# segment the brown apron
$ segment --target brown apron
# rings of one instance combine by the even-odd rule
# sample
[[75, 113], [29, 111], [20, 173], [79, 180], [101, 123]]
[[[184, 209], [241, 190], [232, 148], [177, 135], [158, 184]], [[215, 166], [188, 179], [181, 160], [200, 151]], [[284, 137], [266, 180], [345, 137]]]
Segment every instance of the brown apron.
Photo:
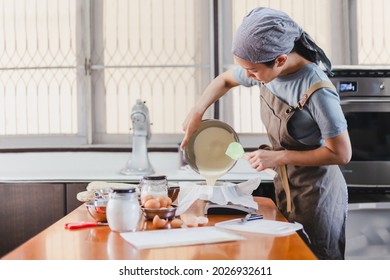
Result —
[[[345, 245], [345, 227], [347, 208], [347, 188], [344, 177], [337, 165], [307, 167], [307, 166], [288, 165], [277, 168], [279, 176], [274, 179], [276, 201], [278, 207], [290, 222], [300, 222], [305, 230], [299, 233], [319, 259], [344, 259]], [[321, 82], [310, 87], [296, 107], [290, 106], [273, 94], [265, 87], [260, 87], [261, 105], [261, 117], [266, 129], [273, 150], [294, 150], [301, 151], [314, 149], [319, 147], [305, 145], [294, 139], [288, 132], [288, 123], [294, 113], [302, 109], [311, 96], [317, 89], [325, 87], [333, 87], [331, 83]]]

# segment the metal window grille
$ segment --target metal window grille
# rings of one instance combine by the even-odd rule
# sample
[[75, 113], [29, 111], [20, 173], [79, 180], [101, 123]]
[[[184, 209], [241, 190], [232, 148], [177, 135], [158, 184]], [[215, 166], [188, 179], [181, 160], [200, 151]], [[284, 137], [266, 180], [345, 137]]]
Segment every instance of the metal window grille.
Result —
[[357, 30], [358, 36], [357, 40], [358, 48], [358, 64], [380, 64], [378, 65], [390, 64], [390, 33], [389, 29], [390, 23], [390, 19], [387, 15], [390, 10], [390, 2], [385, 0], [375, 1], [375, 5], [373, 1], [357, 0]]
[[[51, 138], [62, 144], [127, 143], [131, 126], [129, 117], [132, 106], [138, 98], [145, 100], [150, 109], [154, 139], [181, 134], [181, 123], [187, 113], [210, 80], [214, 61], [212, 54], [213, 44], [211, 0], [160, 0], [0, 0], [0, 143], [13, 145], [15, 139], [21, 139], [23, 144], [35, 139], [37, 145], [50, 145]], [[223, 69], [231, 67], [233, 63], [230, 51], [231, 38], [242, 19], [255, 6], [268, 6], [288, 12], [325, 50], [335, 65], [345, 64], [390, 65], [390, 37], [386, 35], [389, 19], [384, 15], [390, 4], [385, 0], [370, 1], [360, 0], [339, 1], [335, 0], [228, 0], [219, 1], [222, 55], [219, 59]], [[222, 119], [232, 124], [238, 133], [263, 133], [264, 129], [259, 121], [258, 90], [240, 88], [224, 98]]]
[[73, 134], [78, 132], [78, 120], [76, 80], [75, 1], [45, 1], [41, 0], [25, 1], [0, 0], [0, 7], [0, 135]]

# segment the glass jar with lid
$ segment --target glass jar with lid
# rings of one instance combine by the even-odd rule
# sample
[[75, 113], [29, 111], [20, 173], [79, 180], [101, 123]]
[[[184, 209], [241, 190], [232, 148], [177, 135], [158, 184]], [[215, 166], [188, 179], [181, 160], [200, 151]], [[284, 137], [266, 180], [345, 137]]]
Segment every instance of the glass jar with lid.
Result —
[[107, 221], [111, 230], [114, 231], [121, 232], [136, 231], [140, 217], [141, 211], [136, 190], [135, 188], [129, 188], [127, 189], [113, 189], [110, 195], [107, 205], [106, 211]]
[[141, 201], [143, 201], [143, 198], [147, 195], [152, 195], [156, 198], [160, 196], [167, 196], [168, 194], [168, 183], [167, 179], [165, 175], [154, 175], [152, 176], [145, 176], [141, 179], [140, 183], [141, 193]]

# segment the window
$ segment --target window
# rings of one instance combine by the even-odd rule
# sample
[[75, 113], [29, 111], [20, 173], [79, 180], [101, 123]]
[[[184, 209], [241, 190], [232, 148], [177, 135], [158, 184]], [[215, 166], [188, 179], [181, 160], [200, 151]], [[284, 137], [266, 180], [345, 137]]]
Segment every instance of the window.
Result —
[[130, 112], [137, 99], [145, 101], [149, 109], [154, 143], [168, 141], [180, 142], [181, 138], [173, 136], [181, 133], [181, 123], [199, 95], [211, 79], [210, 72], [211, 47], [210, 42], [210, 1], [185, 0], [157, 1], [117, 1], [105, 0], [100, 6], [96, 5], [94, 12], [95, 18], [93, 34], [95, 39], [91, 45], [92, 53], [91, 63], [92, 73], [92, 91], [96, 98], [96, 106], [102, 114], [94, 116], [96, 122], [94, 128], [94, 140], [100, 143], [114, 142], [129, 143]]
[[[327, 53], [334, 65], [390, 65], [390, 39], [385, 34], [385, 29], [390, 23], [384, 12], [390, 9], [389, 1], [379, 0], [373, 5], [371, 1], [359, 0], [338, 1], [322, 0], [271, 0], [166, 0], [162, 1], [144, 0], [0, 0], [0, 147], [64, 146], [106, 144], [127, 145], [131, 143], [131, 109], [138, 98], [144, 100], [149, 109], [153, 133], [150, 145], [165, 147], [176, 145], [182, 138], [181, 124], [191, 107], [213, 77], [213, 72], [222, 72], [234, 65], [230, 51], [232, 38], [243, 17], [254, 7], [267, 6], [285, 11], [301, 25]], [[230, 94], [224, 97], [218, 105], [220, 118], [232, 125], [242, 138], [256, 138], [265, 131], [260, 121], [257, 89], [237, 88]], [[218, 36], [214, 36], [216, 13], [218, 16]], [[205, 117], [213, 117], [213, 108], [209, 109]]]

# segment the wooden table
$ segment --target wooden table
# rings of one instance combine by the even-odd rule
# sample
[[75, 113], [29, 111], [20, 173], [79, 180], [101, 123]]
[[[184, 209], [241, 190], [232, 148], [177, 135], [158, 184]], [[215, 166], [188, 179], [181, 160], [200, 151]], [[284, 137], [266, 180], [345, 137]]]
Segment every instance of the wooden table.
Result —
[[[281, 260], [292, 259], [317, 259], [297, 233], [281, 237], [272, 235], [237, 232], [234, 233], [244, 236], [245, 240], [220, 243], [164, 248], [139, 250], [123, 239], [118, 233], [111, 232], [108, 226], [69, 230], [64, 228], [64, 223], [78, 221], [92, 221], [84, 205], [78, 208], [19, 247], [7, 254], [1, 259], [9, 259], [13, 260], [22, 259], [30, 260], [35, 259], [44, 260], [48, 259], [57, 260], [88, 260], [111, 259], [130, 259], [153, 260], [159, 259], [180, 260], [190, 260], [194, 259], [203, 260], [215, 259], [216, 260], [227, 259], [231, 260], [236, 259], [246, 260], [265, 259]], [[258, 213], [263, 214], [265, 219], [282, 221], [286, 221], [271, 199], [262, 197], [254, 197], [259, 206]], [[193, 214], [198, 216], [203, 215], [204, 201], [197, 201], [183, 216]], [[211, 226], [218, 222], [243, 216], [227, 215], [208, 215], [209, 221], [208, 225]], [[142, 219], [140, 226], [144, 231], [152, 228], [151, 222], [147, 222]]]

